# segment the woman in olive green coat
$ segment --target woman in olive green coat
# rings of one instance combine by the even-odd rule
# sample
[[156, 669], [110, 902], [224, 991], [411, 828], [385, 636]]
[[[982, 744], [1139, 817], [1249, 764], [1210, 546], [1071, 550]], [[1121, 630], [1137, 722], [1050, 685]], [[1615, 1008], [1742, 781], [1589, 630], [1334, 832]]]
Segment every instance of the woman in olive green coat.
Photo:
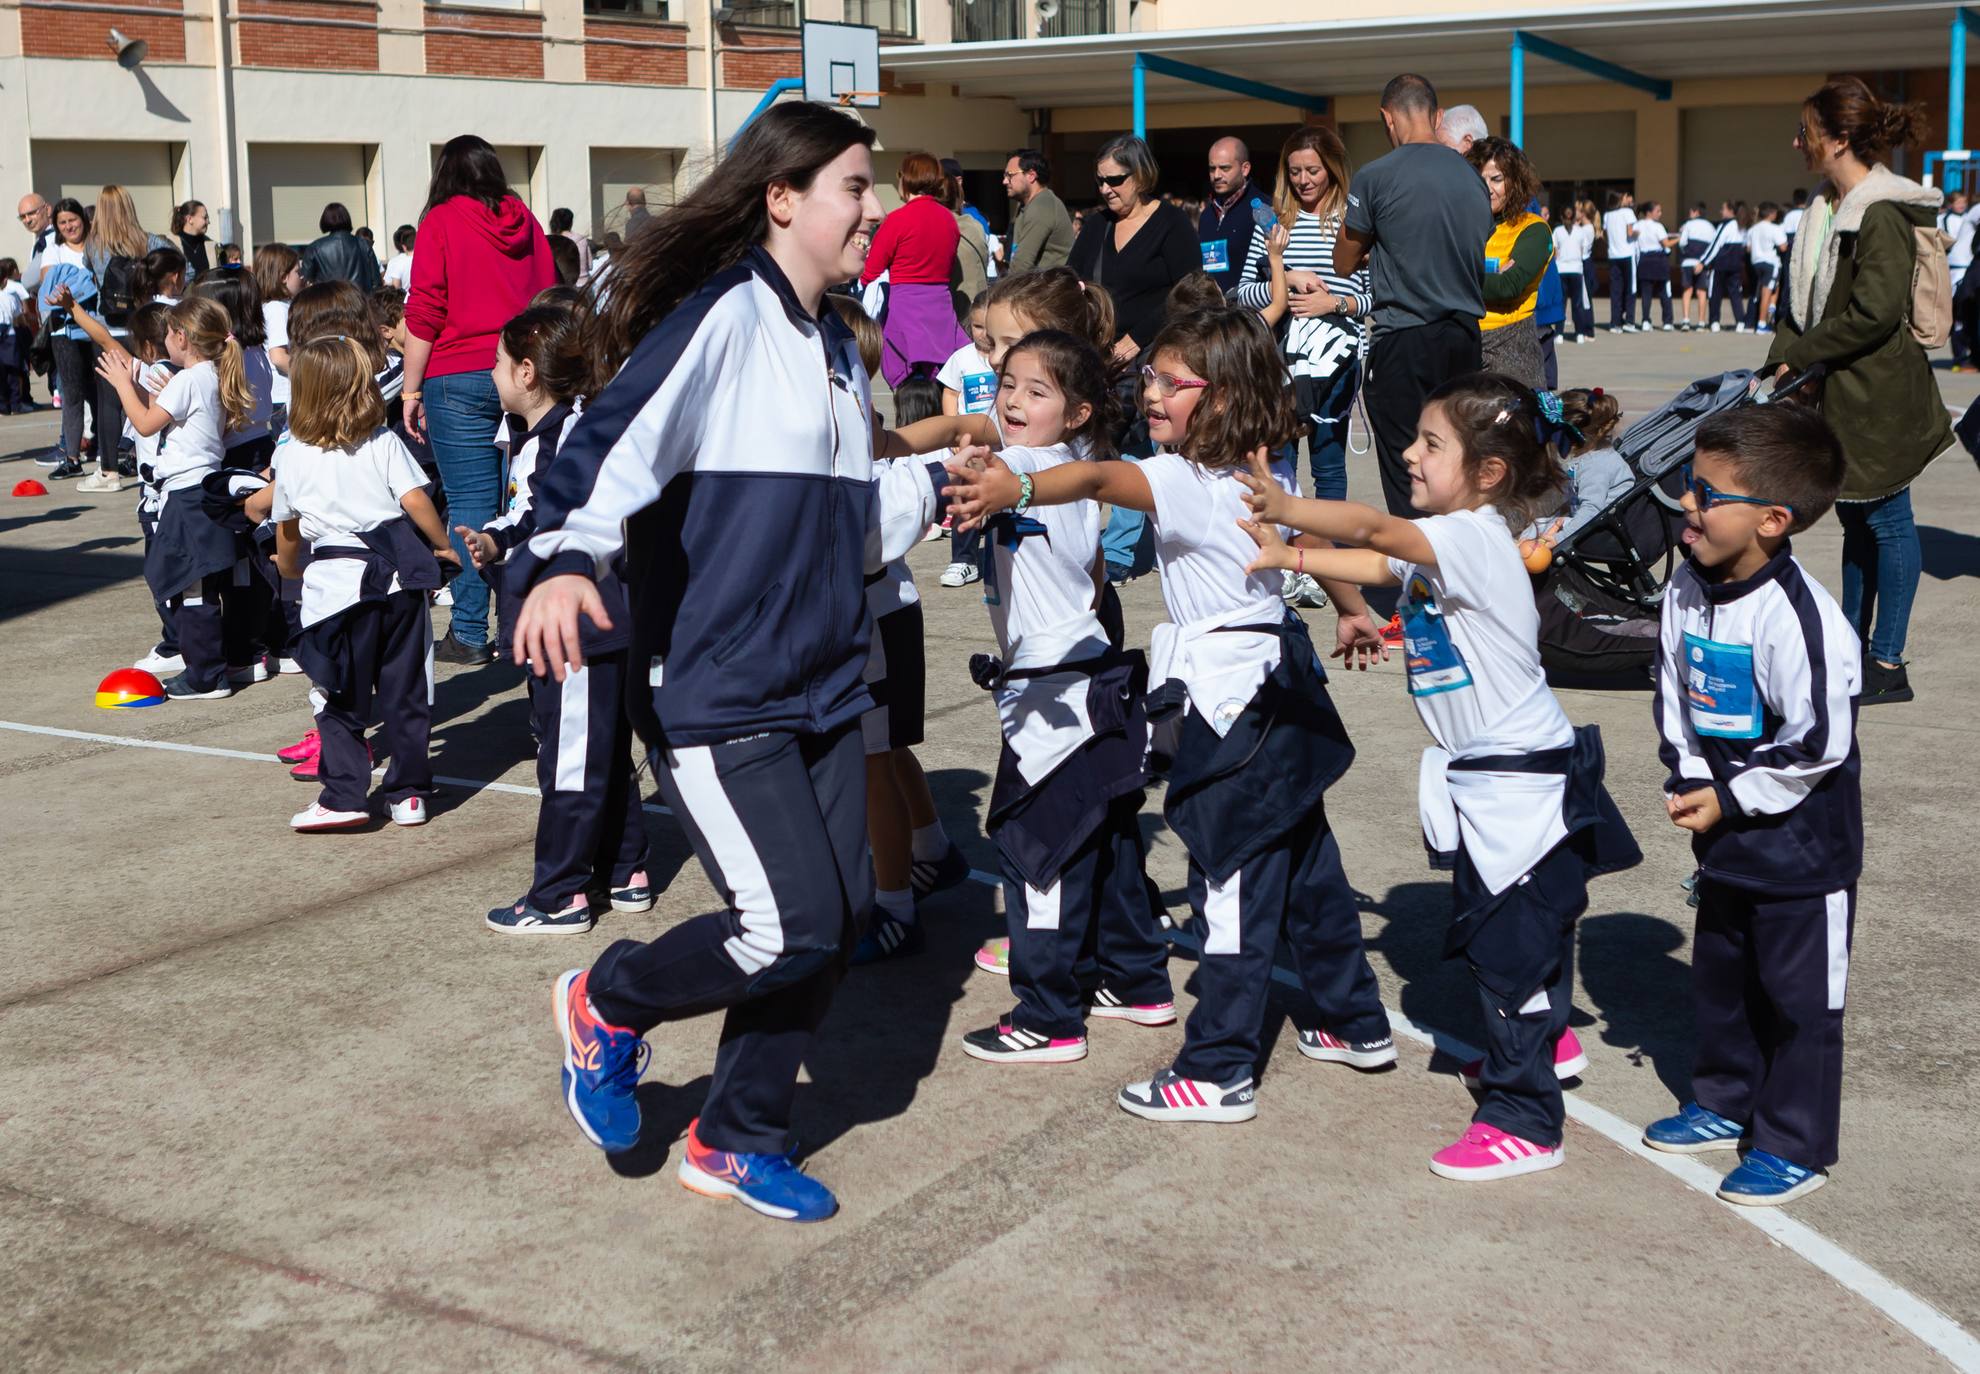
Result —
[[1829, 82], [1806, 101], [1796, 141], [1810, 169], [1828, 178], [1800, 225], [1790, 266], [1792, 318], [1781, 322], [1767, 364], [1785, 375], [1823, 363], [1829, 371], [1821, 393], [1821, 409], [1841, 440], [1848, 467], [1836, 512], [1844, 533], [1842, 606], [1866, 644], [1863, 705], [1912, 699], [1902, 653], [1922, 555], [1908, 488], [1926, 466], [1954, 441], [1948, 415], [1924, 351], [1909, 332], [1909, 310], [1915, 261], [1914, 228], [1933, 226], [1942, 193], [1893, 174], [1882, 162], [1892, 148], [1916, 142], [1926, 131], [1922, 108], [1881, 102], [1857, 77]]

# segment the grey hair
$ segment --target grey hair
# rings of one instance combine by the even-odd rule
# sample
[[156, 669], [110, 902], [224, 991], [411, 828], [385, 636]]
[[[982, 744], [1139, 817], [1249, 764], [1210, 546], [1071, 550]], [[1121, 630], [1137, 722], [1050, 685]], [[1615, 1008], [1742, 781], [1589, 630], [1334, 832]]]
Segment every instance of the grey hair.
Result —
[[1131, 135], [1119, 135], [1107, 142], [1098, 152], [1095, 161], [1111, 160], [1129, 174], [1137, 189], [1138, 196], [1145, 199], [1153, 198], [1156, 194], [1160, 178], [1159, 165], [1147, 143], [1141, 138]]
[[1442, 116], [1443, 125], [1452, 135], [1460, 138], [1467, 137], [1480, 142], [1487, 138], [1490, 132], [1486, 122], [1475, 106], [1463, 104], [1443, 110]]

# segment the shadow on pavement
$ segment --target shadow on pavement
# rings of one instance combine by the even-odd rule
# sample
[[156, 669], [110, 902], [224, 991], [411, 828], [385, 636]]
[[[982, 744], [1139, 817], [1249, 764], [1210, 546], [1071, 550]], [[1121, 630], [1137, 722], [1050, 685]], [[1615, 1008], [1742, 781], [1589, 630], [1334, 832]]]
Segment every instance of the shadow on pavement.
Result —
[[1678, 1101], [1689, 1101], [1694, 1044], [1690, 965], [1679, 953], [1685, 940], [1681, 931], [1665, 919], [1633, 911], [1584, 917], [1581, 924], [1579, 969], [1583, 988], [1606, 1023], [1601, 1035], [1603, 1043], [1627, 1050], [1633, 1063], [1648, 1062]]
[[1923, 570], [1926, 575], [1941, 581], [1980, 576], [1980, 536], [1922, 524], [1918, 529], [1921, 545]]

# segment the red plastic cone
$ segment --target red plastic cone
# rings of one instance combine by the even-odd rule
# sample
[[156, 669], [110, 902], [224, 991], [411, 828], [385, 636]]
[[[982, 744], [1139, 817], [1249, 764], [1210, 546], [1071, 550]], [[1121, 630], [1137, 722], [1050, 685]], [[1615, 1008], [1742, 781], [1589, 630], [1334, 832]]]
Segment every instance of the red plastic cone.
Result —
[[13, 487], [12, 492], [13, 497], [34, 497], [45, 496], [49, 494], [47, 489], [40, 481], [33, 479], [23, 479]]

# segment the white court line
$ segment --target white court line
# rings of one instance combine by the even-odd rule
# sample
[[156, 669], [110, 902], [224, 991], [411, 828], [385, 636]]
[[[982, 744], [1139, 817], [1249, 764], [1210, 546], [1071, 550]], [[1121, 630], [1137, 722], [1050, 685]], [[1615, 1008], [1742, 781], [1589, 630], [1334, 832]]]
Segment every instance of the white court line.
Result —
[[[1722, 1177], [1694, 1158], [1655, 1151], [1642, 1143], [1643, 1129], [1571, 1092], [1563, 1094], [1567, 1116], [1707, 1197], [1725, 1211], [1756, 1228], [1862, 1298], [1940, 1354], [1961, 1374], [1980, 1374], [1980, 1341], [1955, 1321], [1781, 1209], [1742, 1206], [1725, 1202], [1715, 1196]], [[1385, 1007], [1394, 1031], [1463, 1062], [1482, 1057], [1482, 1051], [1441, 1030], [1420, 1025], [1395, 1008]], [[1294, 972], [1274, 964], [1271, 977], [1294, 990], [1304, 990]], [[1197, 940], [1179, 929], [1167, 931], [1169, 939], [1200, 955]], [[970, 877], [985, 886], [1001, 887], [1002, 879], [974, 869]]]
[[[251, 761], [281, 763], [280, 759], [272, 753], [259, 753], [169, 741], [150, 740], [95, 732], [87, 732], [0, 720], [0, 728], [30, 734], [83, 741]], [[432, 779], [436, 784], [476, 791], [491, 791], [541, 798], [540, 790], [532, 786], [437, 775]], [[642, 802], [643, 809], [656, 814], [671, 815], [670, 809], [664, 805]], [[381, 777], [385, 769], [374, 768], [371, 775]]]
[[[1732, 1215], [1752, 1225], [1878, 1309], [1946, 1359], [1960, 1374], [1980, 1374], [1980, 1342], [1958, 1323], [1781, 1209], [1747, 1207], [1722, 1202], [1715, 1196], [1721, 1177], [1692, 1158], [1654, 1151], [1641, 1143], [1642, 1129], [1570, 1092], [1563, 1095], [1567, 1116], [1710, 1199]], [[1, 721], [0, 729], [51, 737], [261, 762], [278, 762], [274, 755]], [[1386, 1008], [1393, 1029], [1417, 1042], [1465, 1061], [1480, 1057], [1481, 1051], [1444, 1032], [1419, 1025], [1395, 1008]], [[536, 787], [436, 776], [436, 783], [539, 797]], [[1274, 965], [1272, 978], [1296, 990], [1302, 987], [1293, 972]], [[969, 877], [986, 887], [1001, 888], [1001, 878], [973, 868]], [[1178, 929], [1169, 931], [1170, 938], [1195, 952], [1197, 942]], [[646, 810], [670, 815], [665, 807], [645, 803]]]

